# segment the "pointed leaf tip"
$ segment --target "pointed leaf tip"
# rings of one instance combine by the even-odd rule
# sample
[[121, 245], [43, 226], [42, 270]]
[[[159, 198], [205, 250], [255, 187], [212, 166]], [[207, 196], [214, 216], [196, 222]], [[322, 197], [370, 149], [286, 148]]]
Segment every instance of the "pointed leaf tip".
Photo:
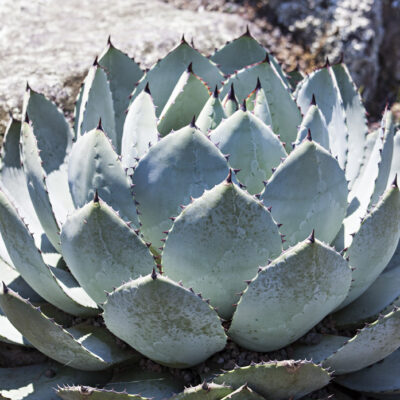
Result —
[[31, 89], [31, 88], [28, 81], [26, 83], [26, 91], [30, 91]]
[[192, 63], [193, 65], [192, 61], [188, 66], [187, 68], [187, 72], [189, 73], [193, 73], [193, 67]]
[[326, 59], [324, 67], [330, 67], [330, 62], [328, 57], [326, 57]]
[[98, 66], [98, 56], [96, 56], [93, 63], [93, 66]]
[[339, 57], [338, 64], [339, 64], [343, 63], [344, 59], [344, 52], [341, 52]]
[[229, 173], [226, 179], [226, 182], [229, 184], [233, 183], [232, 182], [232, 169], [229, 169]]
[[206, 380], [204, 380], [201, 387], [203, 390], [207, 391], [209, 390], [209, 386]]
[[397, 188], [398, 188], [397, 177], [397, 172], [394, 179], [394, 181], [392, 183], [392, 187]]
[[144, 91], [150, 95], [151, 95], [150, 88], [149, 87], [149, 83], [148, 81], [145, 87]]
[[8, 288], [5, 283], [6, 282], [2, 281], [3, 293], [6, 294], [8, 293]]
[[315, 107], [316, 103], [316, 100], [315, 95], [313, 92], [312, 99], [310, 105], [314, 105]]
[[307, 239], [308, 242], [310, 243], [314, 243], [315, 241], [315, 230], [313, 229], [311, 233]]
[[151, 276], [152, 279], [155, 280], [157, 279], [157, 273], [155, 269], [156, 268], [153, 268]]
[[247, 111], [246, 100], [247, 99], [244, 99], [241, 105], [240, 109], [245, 112]]
[[103, 131], [102, 122], [100, 117], [99, 120], [97, 127], [97, 130], [99, 130]]
[[111, 35], [109, 35], [107, 40], [107, 44], [110, 46], [113, 46], [111, 40]]
[[213, 94], [213, 96], [214, 98], [218, 98], [219, 94], [218, 87], [216, 84]]
[[197, 128], [196, 123], [196, 116], [194, 115], [190, 123], [190, 127], [193, 128]]
[[263, 61], [263, 63], [268, 63], [269, 65], [270, 61], [270, 58], [268, 52], [267, 52]]
[[309, 127], [308, 132], [306, 138], [308, 141], [312, 141], [312, 137], [310, 128]]
[[255, 89], [256, 91], [261, 89], [261, 83], [259, 77], [257, 77], [257, 81]]
[[93, 200], [94, 203], [99, 203], [99, 198], [98, 191], [96, 188]]
[[228, 95], [228, 100], [232, 100], [234, 101], [236, 99], [235, 96], [234, 84], [232, 82]]
[[25, 114], [25, 118], [24, 122], [28, 123], [29, 125], [30, 121], [27, 111]]
[[187, 45], [187, 42], [185, 38], [184, 34], [182, 34], [181, 41], [181, 43], [186, 43]]

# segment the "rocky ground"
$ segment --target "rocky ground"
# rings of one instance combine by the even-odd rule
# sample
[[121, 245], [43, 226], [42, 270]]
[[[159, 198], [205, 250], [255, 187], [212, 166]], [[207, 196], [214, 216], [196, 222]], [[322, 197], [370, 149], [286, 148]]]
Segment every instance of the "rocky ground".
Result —
[[34, 89], [41, 91], [54, 100], [70, 115], [79, 85], [95, 56], [102, 50], [110, 33], [116, 46], [125, 50], [145, 67], [149, 66], [175, 45], [183, 32], [202, 52], [209, 53], [216, 47], [244, 32], [246, 24], [250, 25], [252, 33], [283, 63], [286, 70], [292, 70], [298, 63], [303, 70], [308, 71], [323, 63], [327, 55], [334, 61], [343, 53], [357, 84], [361, 89], [371, 115], [376, 119], [387, 101], [394, 102], [398, 96], [400, 84], [400, 42], [397, 38], [400, 32], [400, 2], [392, 0], [244, 0], [135, 0], [97, 1], [95, 8], [90, 0], [40, 0], [33, 2], [26, 0], [3, 0], [0, 4], [0, 17], [3, 22], [0, 27], [0, 133], [4, 132], [10, 111], [17, 115], [20, 111], [24, 90], [27, 80]]
[[[189, 41], [193, 39], [196, 47], [208, 54], [226, 41], [239, 35], [245, 31], [248, 21], [239, 15], [216, 12], [205, 12], [200, 15], [193, 10], [179, 10], [173, 5], [156, 0], [146, 1], [137, 0], [133, 1], [119, 0], [111, 2], [104, 0], [97, 0], [94, 8], [92, 0], [38, 0], [34, 2], [27, 0], [1, 0], [0, 5], [0, 18], [3, 22], [0, 26], [0, 132], [3, 132], [10, 110], [18, 116], [27, 80], [33, 89], [43, 92], [58, 103], [67, 113], [72, 111], [78, 88], [89, 66], [105, 46], [110, 34], [114, 44], [135, 58], [144, 67], [149, 67], [178, 43], [183, 32]], [[259, 37], [260, 30], [255, 26], [253, 32]]]

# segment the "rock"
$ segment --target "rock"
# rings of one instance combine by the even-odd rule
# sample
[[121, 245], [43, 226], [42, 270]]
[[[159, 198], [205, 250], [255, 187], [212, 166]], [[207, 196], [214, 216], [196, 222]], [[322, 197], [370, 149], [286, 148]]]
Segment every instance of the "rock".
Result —
[[333, 61], [338, 60], [343, 52], [345, 64], [347, 64], [358, 87], [362, 88], [363, 98], [367, 101], [372, 100], [376, 92], [378, 77], [380, 72], [379, 53], [384, 33], [384, 27], [382, 19], [382, 0], [286, 0], [282, 1], [270, 0], [267, 5], [273, 12], [277, 23], [292, 33], [295, 40], [299, 41], [320, 59], [328, 57]]
[[[383, 17], [385, 32], [384, 37], [380, 49], [381, 71], [379, 79], [380, 81], [380, 95], [383, 101], [389, 101], [400, 100], [400, 14], [400, 1], [396, 0], [390, 1], [388, 0], [383, 2]], [[398, 102], [396, 107], [397, 111], [398, 120], [400, 123], [400, 106]]]
[[[67, 112], [71, 112], [79, 86], [89, 66], [106, 45], [107, 37], [111, 35], [113, 43], [141, 63], [142, 67], [149, 67], [178, 43], [182, 34], [189, 40], [194, 39], [194, 45], [208, 54], [226, 41], [239, 35], [245, 31], [247, 20], [237, 15], [205, 11], [200, 14], [189, 10], [178, 10], [171, 5], [158, 0], [136, 1], [117, 0], [113, 1], [99, 0], [95, 2], [88, 0], [1, 0], [0, 5], [0, 19], [4, 22], [0, 27], [0, 125], [0, 132], [3, 132], [8, 119], [8, 110], [18, 115], [27, 80], [33, 89], [42, 92], [56, 102]], [[257, 28], [252, 31], [257, 34]]]

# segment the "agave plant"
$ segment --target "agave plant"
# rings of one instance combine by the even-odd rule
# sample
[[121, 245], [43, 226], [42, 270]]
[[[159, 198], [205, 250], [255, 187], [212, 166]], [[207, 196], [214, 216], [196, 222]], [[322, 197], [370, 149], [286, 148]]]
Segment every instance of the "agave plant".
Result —
[[[23, 122], [10, 121], [2, 150], [0, 205], [0, 268], [3, 287], [0, 293], [0, 339], [11, 344], [36, 348], [51, 359], [48, 363], [0, 370], [0, 398], [53, 399], [56, 392], [62, 399], [196, 398], [203, 399], [276, 399], [299, 398], [334, 381], [347, 388], [373, 393], [399, 393], [400, 343], [400, 268], [396, 249], [400, 235], [400, 195], [396, 180], [400, 167], [400, 133], [396, 133], [391, 112], [386, 108], [380, 129], [368, 134], [365, 110], [344, 62], [325, 66], [302, 78], [299, 74], [285, 75], [275, 58], [247, 32], [206, 58], [182, 39], [178, 46], [146, 72], [110, 43], [90, 69], [76, 101], [74, 130], [70, 129], [60, 109], [28, 85], [23, 106]], [[251, 351], [267, 353], [291, 346], [292, 359], [264, 362], [206, 374], [203, 384], [183, 389], [183, 383], [165, 370], [159, 374], [141, 370], [135, 364], [144, 356], [165, 367], [192, 368], [224, 349], [228, 339]], [[329, 315], [339, 334], [319, 334], [311, 346], [299, 340]]]

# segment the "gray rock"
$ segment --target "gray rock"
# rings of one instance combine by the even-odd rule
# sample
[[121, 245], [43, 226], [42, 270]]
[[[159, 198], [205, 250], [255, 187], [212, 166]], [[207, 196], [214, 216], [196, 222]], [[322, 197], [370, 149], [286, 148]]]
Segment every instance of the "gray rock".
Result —
[[42, 92], [54, 100], [67, 111], [71, 111], [80, 82], [97, 54], [102, 51], [110, 34], [115, 45], [129, 54], [144, 67], [148, 67], [175, 46], [183, 33], [189, 42], [193, 37], [195, 46], [207, 53], [211, 53], [216, 47], [244, 32], [247, 21], [237, 15], [208, 12], [197, 13], [189, 10], [178, 10], [171, 5], [158, 0], [136, 1], [124, 0], [98, 0], [94, 2], [89, 0], [1, 0], [0, 8], [0, 94], [0, 132], [4, 132], [4, 125], [7, 121], [8, 109], [18, 115], [27, 80], [33, 89]]
[[363, 89], [363, 96], [365, 100], [370, 100], [374, 95], [380, 70], [379, 59], [379, 50], [383, 40], [384, 30], [382, 19], [382, 0], [287, 0], [281, 1], [271, 0], [267, 3], [275, 15], [277, 22], [291, 32], [296, 41], [300, 41], [305, 46], [309, 48], [313, 54], [318, 54], [323, 57], [328, 57], [334, 61], [338, 59], [342, 53], [357, 85]]
[[[380, 50], [381, 68], [381, 73], [379, 78], [381, 86], [381, 97], [387, 101], [400, 100], [400, 15], [400, 0], [395, 0], [389, 1], [387, 0], [383, 2], [383, 18], [385, 31], [384, 38], [382, 42]], [[397, 112], [400, 118], [399, 110]]]

